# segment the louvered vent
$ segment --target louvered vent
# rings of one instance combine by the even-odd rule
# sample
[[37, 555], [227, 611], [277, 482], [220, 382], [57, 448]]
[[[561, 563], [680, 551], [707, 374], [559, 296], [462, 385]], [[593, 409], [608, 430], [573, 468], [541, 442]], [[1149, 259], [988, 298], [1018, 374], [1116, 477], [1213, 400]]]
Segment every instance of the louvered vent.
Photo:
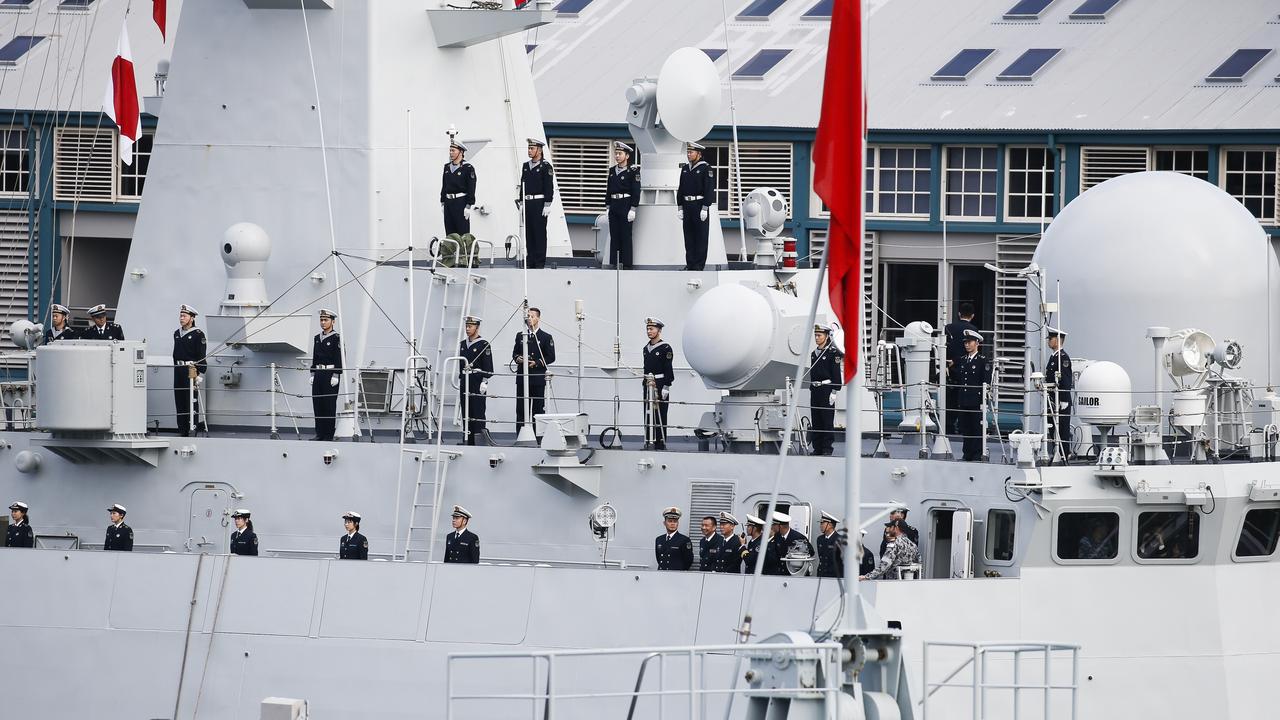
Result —
[[76, 201], [115, 201], [116, 159], [114, 129], [100, 129], [60, 128], [55, 131], [55, 196], [57, 200]]
[[578, 213], [597, 214], [605, 211], [604, 196], [607, 184], [607, 173], [611, 164], [611, 141], [606, 139], [558, 139], [551, 139], [549, 159], [555, 168], [556, 188], [566, 213]]
[[[1026, 279], [999, 272], [996, 276], [996, 298], [995, 357], [1007, 361], [999, 370], [997, 402], [1002, 405], [1006, 403], [1021, 406], [1025, 403], [1023, 365], [1027, 359], [1027, 302], [1028, 284]], [[1015, 271], [1027, 267], [1031, 262], [1039, 240], [1035, 237], [998, 236], [997, 262], [1000, 270]]]
[[1145, 171], [1150, 168], [1149, 149], [1140, 147], [1082, 147], [1081, 152], [1081, 192], [1109, 179], [1126, 174]]
[[805, 261], [801, 261], [801, 265], [806, 264], [810, 267], [815, 268], [819, 267], [823, 252], [825, 251], [828, 234], [827, 230], [810, 230], [808, 234], [809, 252], [808, 256]]
[[[727, 172], [717, 166], [717, 189], [728, 196], [727, 211], [722, 214], [726, 218], [740, 218], [740, 199], [756, 188], [771, 187], [783, 195], [787, 203], [787, 217], [792, 218], [792, 153], [793, 147], [791, 143], [758, 142], [740, 142], [742, 182], [740, 188], [737, 179], [738, 163], [734, 162], [731, 152], [721, 153], [719, 157], [728, 157], [730, 165]], [[732, 147], [722, 143], [720, 147]]]
[[721, 511], [734, 512], [735, 483], [730, 481], [694, 480], [690, 482], [690, 497], [689, 510], [686, 517], [689, 537], [693, 539], [695, 566], [699, 564], [698, 542], [701, 537], [701, 519], [705, 516], [718, 516]]
[[[25, 211], [0, 211], [0, 340], [4, 347], [11, 347], [9, 328], [14, 321], [28, 318], [29, 304], [31, 296], [30, 277], [38, 272], [38, 266], [33, 268], [29, 262], [29, 251], [32, 241], [32, 234], [29, 230], [29, 214]], [[22, 365], [22, 362], [3, 362], [2, 366]]]
[[877, 343], [879, 331], [878, 315], [875, 311], [875, 300], [878, 296], [878, 246], [876, 233], [866, 233], [864, 237], [863, 250], [863, 320], [862, 343], [863, 357], [869, 359], [875, 357], [873, 350]]

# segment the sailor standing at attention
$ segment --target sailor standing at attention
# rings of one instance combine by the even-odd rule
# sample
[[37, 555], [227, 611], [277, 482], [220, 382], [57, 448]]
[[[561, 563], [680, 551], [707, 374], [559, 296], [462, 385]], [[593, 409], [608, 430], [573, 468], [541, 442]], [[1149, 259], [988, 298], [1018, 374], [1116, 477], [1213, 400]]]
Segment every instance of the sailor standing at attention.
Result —
[[815, 542], [818, 559], [818, 577], [843, 577], [843, 554], [840, 539], [836, 534], [836, 527], [840, 521], [833, 515], [823, 510], [821, 514], [820, 529], [822, 534], [816, 538]]
[[719, 526], [723, 541], [717, 572], [739, 574], [742, 563], [742, 541], [735, 533], [738, 522], [737, 518], [730, 513], [722, 511], [719, 515]]
[[536, 138], [527, 138], [529, 159], [522, 167], [521, 182], [525, 221], [526, 258], [527, 268], [536, 269], [545, 267], [547, 247], [547, 225], [554, 197], [554, 178], [552, 165], [544, 159], [545, 142]]
[[957, 383], [957, 410], [960, 414], [959, 428], [963, 437], [963, 461], [979, 461], [983, 459], [983, 443], [981, 427], [983, 411], [983, 385], [991, 382], [991, 365], [987, 358], [978, 354], [978, 347], [981, 340], [981, 333], [971, 330], [964, 330], [963, 337], [965, 354], [953, 362], [953, 376]]
[[[556, 362], [553, 336], [540, 328], [540, 308], [530, 307], [526, 315], [526, 330], [516, 334], [512, 354], [512, 363], [515, 367], [517, 391], [516, 404], [516, 426], [517, 434], [525, 421], [525, 398], [528, 397], [533, 418], [545, 412], [546, 375], [549, 364]], [[529, 390], [525, 390], [525, 369], [527, 365]]]
[[28, 518], [29, 507], [25, 502], [17, 501], [9, 505], [11, 520], [6, 530], [5, 547], [16, 548], [33, 548], [35, 544], [35, 535]]
[[45, 329], [45, 344], [60, 340], [76, 339], [76, 333], [67, 323], [69, 312], [65, 306], [58, 304], [53, 304], [50, 311], [51, 323], [49, 327]]
[[811, 353], [809, 377], [811, 422], [810, 439], [814, 455], [828, 456], [833, 455], [835, 403], [836, 394], [842, 384], [842, 365], [843, 355], [831, 340], [831, 328], [823, 324], [815, 324], [814, 331], [816, 347]]
[[107, 319], [108, 310], [105, 304], [98, 304], [89, 309], [89, 314], [93, 322], [90, 327], [78, 335], [78, 339], [91, 340], [125, 340], [124, 334], [121, 326]]
[[236, 529], [230, 536], [230, 554], [249, 556], [258, 556], [258, 539], [253, 528], [250, 511], [246, 509], [236, 509], [231, 516], [235, 524]]
[[680, 165], [681, 173], [677, 192], [678, 216], [682, 222], [686, 257], [686, 270], [704, 270], [708, 249], [710, 206], [716, 202], [714, 170], [703, 159], [704, 146], [695, 142], [688, 142], [686, 155], [688, 162]]
[[103, 547], [104, 551], [133, 551], [134, 535], [132, 529], [123, 521], [128, 509], [117, 503], [108, 508], [111, 524], [107, 529]]
[[720, 554], [725, 540], [716, 530], [716, 517], [708, 515], [702, 518], [700, 526], [703, 535], [699, 542], [699, 548], [700, 560], [699, 569], [704, 572], [715, 572], [720, 562]]
[[337, 396], [341, 370], [343, 366], [340, 335], [334, 330], [335, 312], [323, 308], [319, 312], [321, 333], [314, 336], [311, 380], [316, 435], [311, 440], [333, 440], [336, 426]]
[[621, 142], [614, 142], [614, 165], [608, 172], [606, 188], [606, 204], [609, 222], [609, 262], [619, 269], [632, 268], [632, 231], [641, 192], [640, 166], [630, 164], [634, 152], [631, 147]]
[[673, 359], [673, 348], [660, 337], [664, 324], [659, 318], [647, 317], [646, 322], [646, 333], [648, 341], [643, 350], [644, 396], [644, 421], [646, 447], [656, 450], [665, 450], [670, 388], [674, 380]]
[[359, 532], [362, 517], [359, 512], [349, 511], [342, 516], [346, 533], [340, 539], [340, 559], [368, 560], [368, 539]]
[[466, 145], [459, 141], [451, 140], [449, 148], [449, 162], [444, 165], [440, 198], [444, 219], [445, 235], [462, 234], [470, 234], [470, 220], [472, 208], [476, 203], [475, 193], [477, 182], [475, 168], [465, 161]]
[[459, 386], [465, 395], [462, 399], [464, 406], [464, 445], [476, 445], [479, 440], [489, 444], [485, 427], [487, 417], [486, 404], [488, 380], [494, 373], [492, 351], [489, 342], [479, 335], [481, 320], [478, 316], [469, 315], [465, 317], [466, 336], [460, 344], [459, 355], [466, 359], [459, 367]]
[[453, 563], [478, 564], [480, 560], [479, 537], [467, 528], [472, 515], [469, 511], [459, 505], [454, 505], [452, 513], [452, 526], [455, 530], [447, 535], [444, 562]]
[[1073, 404], [1071, 394], [1074, 387], [1074, 380], [1071, 359], [1062, 346], [1068, 333], [1057, 328], [1047, 327], [1047, 344], [1053, 352], [1046, 364], [1044, 382], [1051, 387], [1049, 393], [1050, 411], [1047, 415], [1052, 426], [1050, 437], [1055, 444], [1054, 457], [1060, 455], [1065, 462], [1071, 456], [1071, 420]]
[[690, 569], [693, 564], [692, 542], [689, 538], [678, 531], [678, 523], [682, 515], [681, 510], [675, 506], [664, 509], [663, 513], [665, 533], [658, 536], [655, 541], [655, 554], [658, 570], [666, 570], [685, 571]]
[[[201, 407], [199, 394], [207, 368], [207, 342], [203, 331], [195, 326], [195, 319], [199, 312], [187, 304], [181, 304], [179, 315], [180, 326], [174, 333], [173, 341], [174, 381], [174, 394], [178, 431], [183, 438], [191, 434], [191, 420], [194, 415], [197, 431], [205, 431], [205, 425], [200, 418]], [[194, 399], [194, 407], [188, 402]]]

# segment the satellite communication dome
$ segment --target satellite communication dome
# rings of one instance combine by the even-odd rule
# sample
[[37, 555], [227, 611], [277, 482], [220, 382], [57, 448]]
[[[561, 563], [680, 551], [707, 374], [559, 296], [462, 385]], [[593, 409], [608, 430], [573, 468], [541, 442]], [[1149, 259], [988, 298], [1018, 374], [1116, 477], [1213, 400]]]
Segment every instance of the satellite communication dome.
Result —
[[1080, 420], [1093, 426], [1111, 426], [1126, 423], [1132, 411], [1132, 396], [1130, 379], [1124, 368], [1112, 362], [1100, 361], [1091, 363], [1081, 372], [1075, 386], [1075, 396]]
[[[1053, 302], [1061, 292], [1061, 317], [1053, 320], [1071, 333], [1066, 348], [1072, 355], [1111, 360], [1125, 368], [1139, 393], [1150, 393], [1156, 386], [1152, 343], [1146, 336], [1146, 327], [1200, 328], [1213, 336], [1234, 338], [1250, 354], [1238, 373], [1259, 383], [1280, 379], [1280, 334], [1267, 327], [1280, 321], [1280, 301], [1280, 268], [1273, 246], [1257, 220], [1238, 201], [1213, 184], [1183, 174], [1168, 172], [1144, 172], [1119, 176], [1091, 188], [1062, 209], [1039, 243], [1033, 261], [1044, 269], [1047, 300]], [[1027, 316], [1032, 325], [1038, 316], [1039, 292], [1028, 286]], [[1031, 348], [1043, 347], [1038, 332], [1030, 332], [1028, 341]]]

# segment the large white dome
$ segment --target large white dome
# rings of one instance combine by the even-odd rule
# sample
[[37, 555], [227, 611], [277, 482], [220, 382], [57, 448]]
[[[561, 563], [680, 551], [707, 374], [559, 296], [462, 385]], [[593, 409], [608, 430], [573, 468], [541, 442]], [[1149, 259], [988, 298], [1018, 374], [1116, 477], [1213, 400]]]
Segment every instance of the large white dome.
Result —
[[[1059, 322], [1069, 333], [1067, 348], [1071, 356], [1118, 362], [1131, 376], [1135, 392], [1151, 391], [1155, 385], [1152, 344], [1146, 337], [1146, 327], [1199, 328], [1217, 340], [1236, 339], [1244, 345], [1245, 363], [1235, 372], [1259, 384], [1280, 379], [1276, 371], [1280, 358], [1280, 304], [1280, 267], [1272, 244], [1258, 222], [1239, 202], [1211, 183], [1173, 172], [1145, 172], [1120, 176], [1095, 186], [1067, 205], [1048, 228], [1035, 253], [1035, 262], [1045, 270], [1047, 298], [1052, 302], [1060, 286], [1062, 304]], [[1038, 318], [1038, 294], [1028, 287], [1028, 319]], [[1031, 348], [1040, 346], [1039, 333], [1028, 333]]]

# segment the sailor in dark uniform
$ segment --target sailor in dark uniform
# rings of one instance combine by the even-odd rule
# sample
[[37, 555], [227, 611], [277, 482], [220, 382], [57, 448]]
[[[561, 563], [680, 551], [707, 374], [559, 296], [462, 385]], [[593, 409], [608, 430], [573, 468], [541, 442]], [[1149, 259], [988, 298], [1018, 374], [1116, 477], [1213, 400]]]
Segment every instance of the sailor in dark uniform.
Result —
[[50, 310], [51, 324], [45, 330], [45, 345], [60, 340], [76, 339], [78, 333], [67, 324], [69, 309], [60, 304], [53, 304]]
[[749, 539], [743, 545], [740, 551], [744, 566], [744, 573], [753, 574], [756, 570], [756, 566], [760, 553], [760, 547], [764, 540], [763, 535], [764, 521], [754, 515], [746, 514], [746, 534]]
[[[197, 432], [206, 430], [201, 414], [200, 392], [207, 369], [207, 342], [203, 331], [195, 326], [195, 319], [199, 313], [191, 306], [182, 303], [179, 314], [180, 327], [174, 332], [173, 343], [173, 386], [178, 429], [181, 436], [186, 438], [191, 432], [191, 417], [195, 418]], [[189, 402], [193, 397], [195, 401], [193, 408]]]
[[809, 377], [811, 422], [810, 441], [814, 455], [829, 456], [833, 454], [835, 405], [836, 394], [842, 385], [843, 376], [842, 365], [843, 355], [831, 339], [831, 327], [824, 324], [816, 324], [814, 330], [816, 348], [811, 352]]
[[236, 509], [231, 516], [235, 524], [236, 530], [232, 532], [230, 539], [230, 552], [235, 555], [258, 556], [258, 539], [254, 530], [250, 511], [246, 509]]
[[475, 168], [465, 161], [466, 146], [456, 139], [450, 141], [449, 152], [450, 161], [444, 165], [440, 198], [444, 217], [445, 235], [462, 234], [470, 234], [470, 220], [472, 208], [476, 203], [475, 195], [477, 180]]
[[966, 329], [963, 334], [965, 354], [955, 361], [953, 367], [953, 376], [957, 385], [957, 410], [960, 415], [960, 430], [963, 437], [963, 461], [981, 461], [984, 456], [981, 425], [983, 412], [983, 385], [990, 383], [992, 374], [990, 361], [984, 356], [978, 354], [978, 347], [981, 340], [981, 333]]
[[521, 179], [525, 224], [527, 268], [534, 269], [545, 267], [547, 248], [547, 225], [554, 197], [554, 178], [552, 165], [544, 159], [545, 142], [535, 138], [528, 138], [528, 161], [523, 164]]
[[35, 535], [28, 518], [29, 507], [25, 502], [17, 501], [9, 506], [11, 518], [10, 522], [6, 530], [5, 547], [14, 548], [35, 548]]
[[877, 561], [877, 556], [872, 553], [865, 543], [866, 530], [860, 530], [860, 539], [859, 541], [861, 550], [859, 560], [859, 576], [864, 576], [871, 572], [875, 569]]
[[955, 434], [959, 432], [960, 413], [954, 411], [957, 406], [957, 389], [954, 377], [954, 362], [964, 355], [963, 336], [965, 330], [979, 332], [979, 328], [973, 323], [974, 313], [974, 306], [972, 302], [964, 301], [959, 304], [958, 314], [960, 319], [946, 325], [944, 329], [946, 341], [946, 361], [948, 385], [946, 396], [947, 421], [946, 434]]
[[664, 523], [666, 531], [655, 539], [655, 554], [658, 570], [688, 571], [693, 566], [693, 556], [692, 543], [689, 537], [678, 531], [678, 523], [683, 513], [676, 507], [669, 507], [663, 510]]
[[98, 304], [89, 309], [89, 314], [93, 322], [90, 327], [78, 334], [78, 339], [89, 340], [125, 340], [124, 334], [121, 326], [107, 319], [108, 310], [105, 304]]
[[716, 203], [716, 195], [714, 171], [703, 158], [704, 146], [690, 141], [687, 145], [687, 164], [680, 164], [681, 171], [677, 193], [678, 215], [682, 222], [686, 257], [686, 270], [704, 270], [708, 249], [710, 207]]
[[313, 409], [316, 435], [311, 439], [323, 441], [333, 440], [335, 435], [338, 389], [343, 364], [340, 335], [334, 330], [335, 312], [322, 308], [319, 313], [322, 332], [314, 336], [311, 374]]
[[791, 575], [785, 559], [793, 549], [804, 555], [813, 556], [813, 549], [806, 536], [798, 530], [791, 530], [790, 525], [791, 517], [787, 514], [774, 511], [772, 518], [771, 536], [766, 547], [766, 560], [764, 573], [774, 575]]
[[494, 373], [492, 351], [489, 342], [479, 335], [481, 320], [478, 316], [470, 315], [465, 318], [466, 337], [461, 342], [458, 354], [466, 359], [459, 369], [459, 384], [463, 397], [465, 422], [464, 441], [466, 445], [490, 444], [485, 427], [488, 380]]
[[1074, 381], [1071, 359], [1062, 346], [1068, 333], [1057, 328], [1047, 327], [1047, 344], [1053, 352], [1045, 366], [1044, 381], [1049, 388], [1048, 397], [1051, 408], [1047, 414], [1052, 427], [1048, 437], [1055, 445], [1053, 452], [1054, 457], [1060, 456], [1065, 461], [1071, 456], [1071, 419], [1073, 406], [1072, 393]]
[[720, 556], [724, 541], [723, 537], [715, 530], [717, 525], [715, 516], [706, 516], [701, 519], [700, 528], [703, 534], [699, 541], [699, 554], [700, 558], [699, 569], [704, 572], [715, 572], [720, 562]]
[[[658, 318], [648, 317], [645, 322], [648, 341], [643, 350], [644, 396], [644, 410], [645, 446], [657, 450], [665, 449], [670, 388], [674, 379], [672, 346], [660, 337], [664, 323]], [[650, 403], [650, 394], [654, 397]]]
[[[549, 365], [555, 362], [555, 349], [553, 337], [547, 332], [540, 328], [540, 308], [532, 307], [527, 310], [527, 331], [516, 333], [512, 354], [512, 363], [516, 377], [517, 390], [516, 407], [516, 429], [518, 433], [525, 420], [525, 397], [529, 398], [532, 418], [545, 412], [546, 375]], [[527, 365], [529, 390], [525, 390], [525, 369]]]
[[738, 521], [735, 516], [727, 512], [720, 512], [719, 517], [719, 527], [722, 539], [718, 565], [715, 571], [736, 574], [740, 573], [743, 560], [742, 553], [742, 542], [736, 533]]
[[342, 517], [347, 533], [340, 538], [340, 559], [368, 560], [368, 539], [359, 532], [361, 518], [360, 512], [348, 511]]
[[610, 263], [621, 269], [632, 268], [632, 232], [641, 193], [640, 166], [631, 164], [633, 149], [625, 143], [614, 142], [615, 165], [608, 171], [606, 190], [606, 205], [608, 212], [610, 247], [608, 257]]
[[479, 537], [467, 528], [472, 514], [460, 505], [454, 505], [452, 513], [452, 526], [455, 530], [447, 535], [444, 563], [459, 563], [478, 564], [480, 560]]
[[107, 551], [133, 551], [134, 535], [132, 529], [123, 521], [128, 509], [119, 504], [114, 504], [108, 508], [111, 523], [106, 531], [103, 549]]
[[815, 541], [818, 564], [817, 577], [843, 577], [843, 550], [840, 539], [836, 532], [836, 527], [840, 521], [837, 517], [823, 510], [821, 514], [820, 525], [821, 533]]

